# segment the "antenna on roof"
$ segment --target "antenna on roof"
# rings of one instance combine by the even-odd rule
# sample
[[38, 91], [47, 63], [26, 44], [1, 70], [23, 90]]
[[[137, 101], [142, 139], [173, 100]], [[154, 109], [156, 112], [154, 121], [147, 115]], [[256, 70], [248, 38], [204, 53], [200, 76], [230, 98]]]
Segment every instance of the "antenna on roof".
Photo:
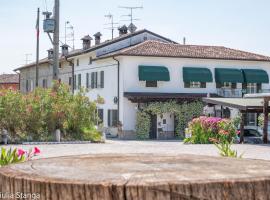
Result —
[[110, 13], [106, 15], [104, 16], [112, 21], [111, 22], [107, 24], [103, 24], [106, 25], [110, 25], [110, 27], [104, 29], [106, 29], [111, 30], [112, 38], [113, 40], [114, 36], [114, 29], [118, 27], [113, 26], [120, 23], [114, 23], [114, 16]]
[[25, 63], [26, 65], [32, 60], [28, 58], [33, 55], [30, 53], [26, 53], [25, 56]]
[[135, 19], [133, 15], [133, 11], [139, 9], [143, 9], [143, 6], [137, 7], [120, 6], [119, 6], [119, 8], [128, 9], [130, 10], [130, 14], [126, 15], [122, 15], [122, 17], [130, 17], [130, 23], [129, 27], [130, 27], [129, 29], [131, 33], [135, 31], [136, 29], [136, 27], [133, 23], [133, 21], [141, 20], [137, 18]]

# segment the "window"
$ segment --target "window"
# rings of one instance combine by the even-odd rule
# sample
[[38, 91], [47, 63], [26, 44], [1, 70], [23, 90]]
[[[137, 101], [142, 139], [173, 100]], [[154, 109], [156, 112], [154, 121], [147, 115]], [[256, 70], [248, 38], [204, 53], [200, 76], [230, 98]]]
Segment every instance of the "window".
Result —
[[47, 79], [43, 79], [42, 82], [42, 86], [43, 88], [47, 88], [48, 87], [47, 83]]
[[108, 127], [117, 127], [118, 121], [118, 110], [108, 110]]
[[92, 57], [89, 57], [89, 65], [93, 64], [92, 63], [92, 59], [93, 61]]
[[216, 83], [216, 88], [229, 89], [236, 89], [237, 88], [237, 84], [235, 83], [227, 82], [223, 82], [225, 83]]
[[189, 83], [185, 82], [184, 85], [185, 88], [206, 88], [206, 83], [204, 82], [187, 82]]
[[103, 109], [99, 109], [97, 110], [98, 114], [98, 118], [99, 118], [98, 124], [102, 124], [104, 120], [104, 110]]
[[26, 80], [26, 92], [32, 92], [33, 90], [33, 81], [31, 80]]
[[72, 77], [69, 77], [69, 86], [72, 86]]
[[248, 83], [246, 87], [247, 87], [247, 92], [248, 94], [257, 93], [257, 84], [255, 83]]
[[81, 87], [81, 74], [78, 74], [78, 89], [82, 88]]
[[146, 81], [146, 87], [157, 87], [157, 81]]
[[231, 89], [232, 87], [232, 83], [230, 82], [224, 82], [222, 87], [225, 88]]
[[79, 58], [78, 60], [77, 58], [76, 65], [79, 66], [80, 62]]
[[194, 82], [190, 82], [190, 88], [200, 88], [201, 87], [201, 83], [200, 82], [196, 82], [192, 81]]

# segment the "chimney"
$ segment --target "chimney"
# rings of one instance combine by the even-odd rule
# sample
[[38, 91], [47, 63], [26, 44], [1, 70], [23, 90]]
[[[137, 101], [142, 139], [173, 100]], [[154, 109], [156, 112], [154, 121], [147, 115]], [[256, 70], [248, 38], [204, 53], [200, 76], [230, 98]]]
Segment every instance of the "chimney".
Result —
[[48, 59], [53, 59], [54, 53], [53, 49], [49, 49], [48, 51], [47, 49], [48, 55]]
[[83, 41], [83, 50], [89, 49], [91, 46], [91, 40], [94, 40], [88, 35], [84, 36], [81, 40]]
[[124, 35], [128, 33], [128, 29], [126, 25], [122, 25], [124, 26], [118, 28], [119, 32], [119, 36], [120, 36]]
[[128, 31], [129, 29], [130, 33], [134, 33], [137, 29], [137, 27], [132, 23], [128, 26]]
[[61, 46], [62, 50], [62, 56], [67, 56], [69, 52], [69, 46], [66, 44], [64, 44]]
[[95, 39], [95, 45], [99, 45], [101, 42], [101, 38], [102, 34], [99, 32], [98, 32], [94, 35]]

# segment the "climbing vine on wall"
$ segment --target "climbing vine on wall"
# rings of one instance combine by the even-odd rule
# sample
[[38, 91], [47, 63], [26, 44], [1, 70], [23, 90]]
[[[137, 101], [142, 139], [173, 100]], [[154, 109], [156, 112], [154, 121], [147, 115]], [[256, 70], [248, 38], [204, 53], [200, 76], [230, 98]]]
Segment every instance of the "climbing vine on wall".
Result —
[[188, 123], [192, 118], [200, 116], [203, 112], [203, 103], [199, 101], [195, 102], [178, 104], [178, 103], [174, 101], [171, 101], [167, 102], [159, 102], [151, 103], [145, 107], [140, 111], [137, 114], [136, 131], [138, 139], [144, 139], [149, 138], [149, 133], [151, 125], [151, 119], [150, 115], [161, 115], [165, 113], [172, 113], [175, 115], [176, 119], [176, 132], [178, 137], [183, 136], [184, 131], [188, 124]]

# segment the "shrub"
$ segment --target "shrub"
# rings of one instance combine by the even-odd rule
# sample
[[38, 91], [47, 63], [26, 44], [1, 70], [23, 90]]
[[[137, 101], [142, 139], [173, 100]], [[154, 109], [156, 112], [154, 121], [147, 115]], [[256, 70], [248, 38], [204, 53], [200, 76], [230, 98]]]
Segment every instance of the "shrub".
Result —
[[237, 129], [236, 128], [231, 120], [212, 117], [201, 117], [193, 119], [189, 124], [187, 132], [191, 133], [191, 137], [184, 140], [185, 143], [202, 144], [214, 143], [231, 142], [235, 139], [238, 133]]
[[137, 138], [142, 140], [149, 139], [149, 135], [151, 123], [151, 120], [150, 115], [145, 112], [139, 111], [137, 113], [137, 117], [136, 130]]
[[90, 101], [88, 97], [85, 96], [85, 92], [83, 89], [74, 95], [69, 91], [69, 87], [63, 84], [55, 83], [53, 87], [48, 89], [37, 88], [33, 92], [26, 94], [21, 94], [20, 92], [9, 90], [4, 90], [0, 91], [0, 129], [7, 129], [13, 141], [21, 140], [47, 141], [53, 139], [52, 135], [56, 129], [60, 129], [65, 137], [72, 140], [84, 133], [81, 131], [85, 128], [93, 128], [96, 121], [96, 106], [95, 102]]

